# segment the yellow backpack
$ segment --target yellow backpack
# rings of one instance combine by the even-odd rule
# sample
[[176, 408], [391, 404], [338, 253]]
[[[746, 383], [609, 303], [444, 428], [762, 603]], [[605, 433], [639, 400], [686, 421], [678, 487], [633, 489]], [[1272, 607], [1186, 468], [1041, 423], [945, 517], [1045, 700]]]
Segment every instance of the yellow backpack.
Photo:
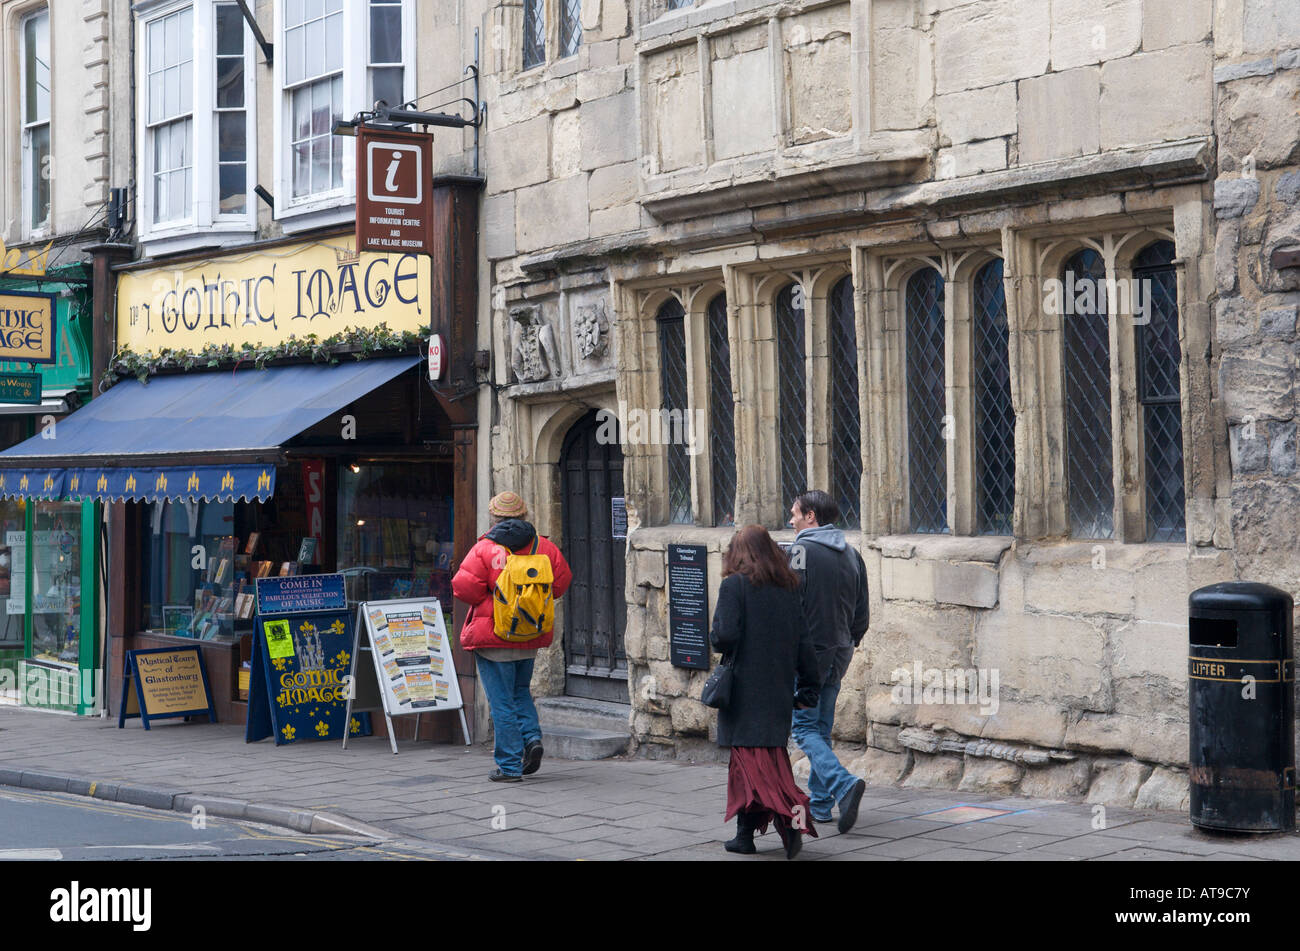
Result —
[[554, 622], [554, 600], [552, 596], [553, 573], [550, 558], [537, 554], [538, 539], [535, 535], [530, 553], [526, 555], [516, 554], [501, 546], [506, 553], [505, 564], [496, 581], [493, 597], [494, 634], [506, 641], [523, 642], [535, 639], [552, 630]]

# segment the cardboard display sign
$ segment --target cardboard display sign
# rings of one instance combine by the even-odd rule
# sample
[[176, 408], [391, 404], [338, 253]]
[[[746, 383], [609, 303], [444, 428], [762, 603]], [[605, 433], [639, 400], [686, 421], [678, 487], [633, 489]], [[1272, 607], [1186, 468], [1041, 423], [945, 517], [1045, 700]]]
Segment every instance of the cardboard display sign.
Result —
[[369, 733], [369, 718], [352, 718], [347, 710], [355, 654], [354, 641], [347, 609], [320, 610], [337, 605], [335, 595], [342, 592], [341, 574], [257, 579], [258, 604], [275, 612], [256, 616], [245, 737], [247, 743], [273, 736], [278, 746], [306, 739], [330, 739]]
[[127, 652], [118, 726], [124, 728], [126, 719], [140, 718], [145, 729], [149, 730], [151, 720], [206, 715], [213, 724], [217, 721], [201, 647], [140, 649]]
[[[356, 699], [349, 701], [349, 711], [383, 709], [392, 751], [398, 753], [392, 726], [392, 716], [416, 714], [416, 733], [418, 737], [418, 718], [422, 713], [458, 710], [466, 745], [471, 742], [441, 605], [437, 599], [418, 598], [383, 601], [364, 602], [358, 607], [354, 654], [369, 653], [372, 663], [358, 662], [356, 677]], [[366, 633], [365, 643], [361, 637], [362, 628]]]

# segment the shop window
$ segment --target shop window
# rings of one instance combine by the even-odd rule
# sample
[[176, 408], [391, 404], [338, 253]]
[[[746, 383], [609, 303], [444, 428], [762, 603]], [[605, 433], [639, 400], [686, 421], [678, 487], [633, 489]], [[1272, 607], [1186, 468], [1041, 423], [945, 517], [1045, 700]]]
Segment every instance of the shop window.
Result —
[[1068, 259], [1063, 267], [1063, 288], [1069, 300], [1094, 303], [1072, 306], [1062, 319], [1068, 519], [1072, 537], [1096, 539], [1111, 538], [1114, 532], [1114, 498], [1111, 414], [1111, 362], [1104, 261], [1096, 251], [1087, 248]]
[[807, 489], [806, 410], [806, 368], [804, 292], [800, 284], [792, 283], [776, 294], [774, 311], [778, 376], [778, 441], [780, 474], [784, 508]]
[[50, 225], [51, 195], [51, 143], [50, 120], [51, 86], [49, 10], [42, 10], [25, 18], [20, 27], [20, 70], [23, 217], [24, 230], [27, 236], [46, 230]]
[[844, 524], [854, 529], [860, 526], [862, 462], [857, 338], [852, 277], [845, 277], [834, 285], [829, 296], [829, 352], [831, 420], [830, 431], [830, 445], [831, 493], [840, 506]]
[[689, 432], [691, 417], [687, 395], [685, 316], [682, 305], [674, 298], [660, 308], [657, 319], [659, 342], [660, 388], [666, 446], [669, 508], [669, 522], [689, 524], [693, 521], [690, 462], [686, 446], [696, 435]]
[[527, 70], [544, 63], [546, 59], [545, 25], [544, 0], [523, 0], [523, 58], [522, 69]]
[[0, 613], [0, 651], [20, 651], [24, 648], [25, 630], [25, 582], [26, 500], [19, 498], [0, 499]]
[[1009, 353], [1009, 334], [1002, 259], [996, 259], [983, 267], [975, 274], [973, 326], [976, 510], [976, 531], [981, 534], [1012, 535], [1015, 481], [1015, 419], [1011, 397]]
[[714, 525], [729, 526], [734, 524], [734, 502], [736, 490], [735, 426], [731, 374], [731, 365], [726, 294], [719, 294], [712, 299], [707, 309], [709, 360], [709, 438]]
[[949, 529], [947, 502], [947, 461], [945, 432], [951, 422], [946, 413], [945, 376], [945, 329], [944, 280], [935, 268], [924, 268], [907, 281], [905, 297], [906, 323], [906, 370], [910, 531], [918, 533], [947, 533]]
[[[31, 562], [32, 578], [32, 639], [31, 656], [33, 660], [77, 667], [79, 661], [81, 626], [81, 503], [36, 501], [34, 505], [34, 527]], [[13, 583], [26, 586], [22, 571], [16, 579], [11, 576], [11, 604], [14, 593]]]
[[1146, 298], [1149, 321], [1136, 327], [1138, 392], [1141, 407], [1145, 492], [1146, 540], [1154, 542], [1185, 542], [1185, 497], [1181, 414], [1179, 322], [1176, 275], [1173, 263], [1175, 252], [1173, 243], [1161, 240], [1145, 248], [1133, 262], [1137, 293]]
[[438, 597], [446, 615], [452, 611], [453, 489], [450, 468], [426, 463], [360, 463], [339, 468], [337, 568], [345, 577], [350, 602], [417, 597]]

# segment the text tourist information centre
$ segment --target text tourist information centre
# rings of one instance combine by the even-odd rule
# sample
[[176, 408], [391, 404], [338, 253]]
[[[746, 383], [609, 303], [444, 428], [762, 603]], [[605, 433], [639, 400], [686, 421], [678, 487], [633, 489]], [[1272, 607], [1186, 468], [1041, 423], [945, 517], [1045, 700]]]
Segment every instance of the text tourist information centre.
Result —
[[[67, 509], [65, 524], [80, 526], [80, 512], [104, 512], [102, 520], [87, 522], [77, 544], [106, 553], [106, 617], [99, 654], [107, 668], [107, 707], [120, 695], [126, 650], [201, 645], [218, 720], [244, 722], [254, 619], [253, 587], [259, 577], [341, 572], [348, 602], [413, 597], [438, 597], [452, 630], [450, 575], [455, 557], [472, 542], [476, 521], [473, 399], [454, 400], [444, 387], [431, 387], [423, 360], [431, 331], [445, 341], [469, 339], [459, 311], [473, 328], [473, 282], [455, 268], [473, 268], [474, 251], [451, 253], [460, 206], [455, 195], [447, 199], [434, 255], [357, 252], [353, 234], [246, 245], [226, 255], [124, 265], [117, 273], [115, 383], [78, 410], [0, 454], [0, 494], [34, 505], [37, 512]], [[451, 358], [455, 385], [473, 387], [472, 364]], [[103, 540], [88, 533], [103, 526]], [[461, 690], [472, 697], [472, 678]]]

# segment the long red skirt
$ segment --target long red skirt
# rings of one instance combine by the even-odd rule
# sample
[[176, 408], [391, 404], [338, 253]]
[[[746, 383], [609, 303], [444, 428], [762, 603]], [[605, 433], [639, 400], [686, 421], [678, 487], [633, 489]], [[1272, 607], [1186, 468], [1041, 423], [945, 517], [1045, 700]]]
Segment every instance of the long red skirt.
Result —
[[758, 820], [757, 831], [766, 832], [769, 823], [778, 815], [790, 822], [793, 827], [813, 837], [817, 835], [810, 813], [810, 797], [796, 785], [788, 754], [784, 747], [731, 747], [725, 820], [730, 820], [739, 812], [748, 812]]

